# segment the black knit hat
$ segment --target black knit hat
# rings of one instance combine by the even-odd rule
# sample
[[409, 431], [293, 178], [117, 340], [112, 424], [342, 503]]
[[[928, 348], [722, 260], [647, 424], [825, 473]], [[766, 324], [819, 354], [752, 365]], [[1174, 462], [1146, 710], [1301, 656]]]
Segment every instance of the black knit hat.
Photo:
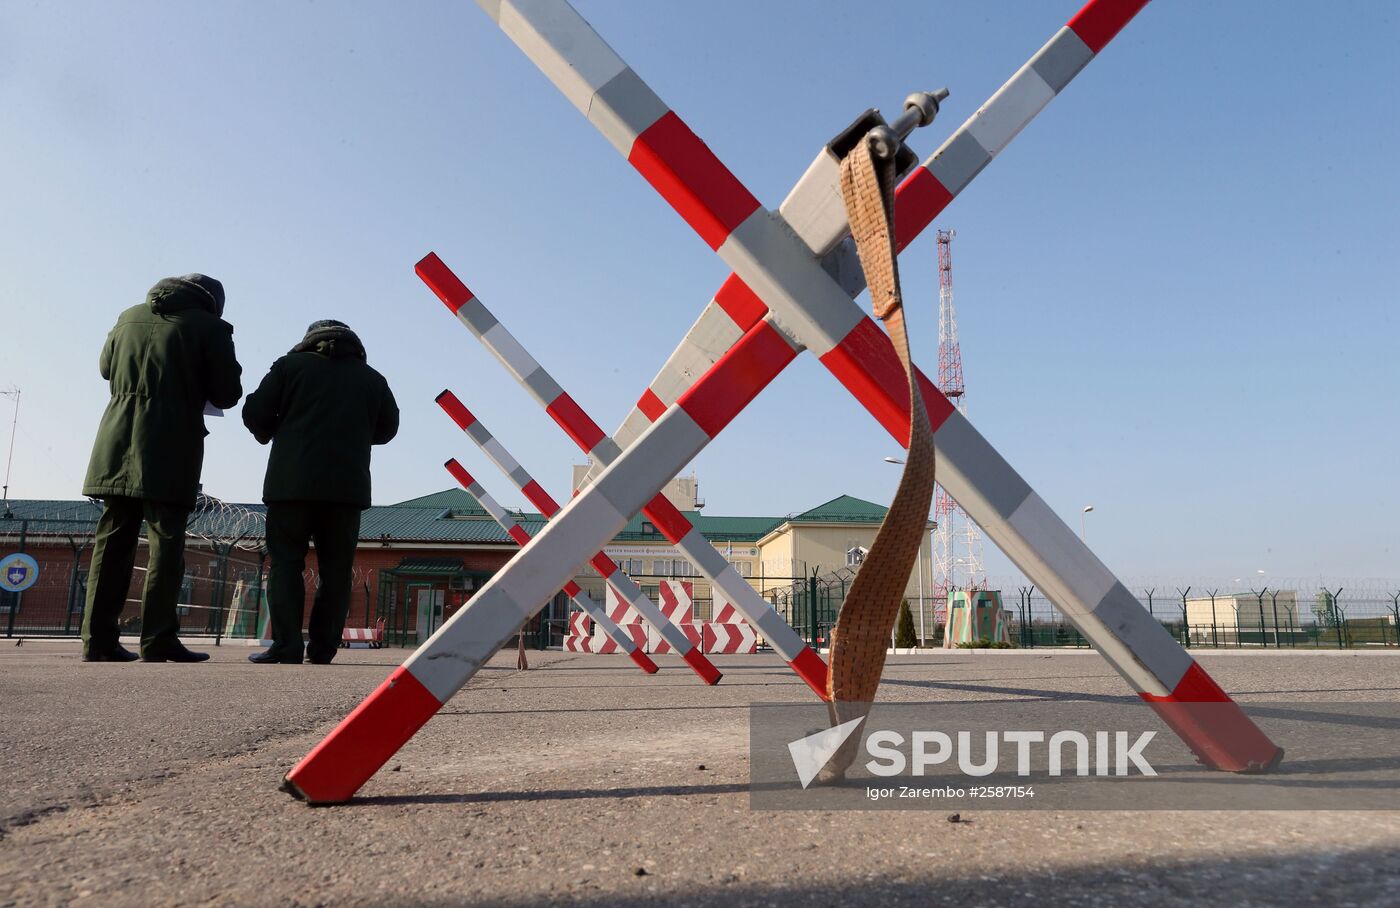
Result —
[[221, 317], [225, 306], [225, 292], [221, 282], [204, 274], [192, 273], [181, 276], [179, 280], [196, 287], [205, 293], [214, 301], [214, 313]]
[[362, 360], [367, 359], [362, 342], [349, 326], [339, 320], [327, 319], [313, 322], [308, 328], [304, 337], [290, 352], [318, 352], [331, 357], [353, 356]]

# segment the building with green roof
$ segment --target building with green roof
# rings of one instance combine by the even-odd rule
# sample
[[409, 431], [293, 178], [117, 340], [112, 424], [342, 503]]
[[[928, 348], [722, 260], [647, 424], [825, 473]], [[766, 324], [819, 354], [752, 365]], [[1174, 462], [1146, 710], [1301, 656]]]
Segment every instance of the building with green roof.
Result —
[[[369, 626], [378, 617], [391, 614], [405, 643], [424, 637], [459, 608], [520, 549], [471, 494], [457, 487], [363, 511], [355, 574], [357, 596], [350, 626]], [[857, 563], [873, 540], [886, 508], [845, 494], [810, 509], [785, 516], [714, 516], [705, 514], [690, 483], [667, 492], [706, 539], [761, 593], [779, 590], [816, 571], [825, 573]], [[21, 544], [44, 564], [45, 583], [20, 599], [0, 603], [0, 609], [20, 608], [22, 626], [72, 628], [75, 609], [80, 615], [93, 530], [100, 512], [100, 503], [86, 500], [14, 500], [0, 517], [0, 550], [15, 551]], [[187, 627], [207, 609], [238, 584], [256, 585], [265, 567], [260, 553], [265, 506], [202, 499], [190, 521]], [[684, 579], [692, 584], [698, 619], [708, 617], [713, 607], [708, 583], [644, 515], [638, 514], [607, 545], [604, 550], [652, 595], [662, 578]], [[607, 595], [603, 579], [586, 567], [576, 582], [602, 603]], [[529, 511], [512, 511], [511, 515], [532, 536], [546, 526], [543, 515]], [[570, 607], [561, 594], [546, 610], [543, 619], [562, 625]], [[133, 582], [133, 599], [139, 598], [139, 576]], [[308, 571], [315, 572], [314, 551], [308, 558]]]

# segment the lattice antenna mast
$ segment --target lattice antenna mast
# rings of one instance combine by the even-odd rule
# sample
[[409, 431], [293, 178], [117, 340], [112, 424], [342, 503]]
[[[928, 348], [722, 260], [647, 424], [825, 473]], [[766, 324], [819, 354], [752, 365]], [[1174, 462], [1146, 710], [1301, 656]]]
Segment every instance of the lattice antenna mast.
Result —
[[937, 235], [937, 247], [939, 278], [939, 362], [938, 385], [940, 390], [962, 408], [965, 389], [953, 294], [951, 252], [951, 241], [955, 234], [953, 230], [938, 230]]
[[[986, 585], [980, 531], [940, 485], [935, 492], [935, 519], [937, 523], [934, 539], [935, 576], [933, 585], [940, 612], [946, 603], [947, 592], [961, 586], [970, 589]], [[965, 413], [965, 387], [953, 292], [951, 252], [951, 241], [955, 234], [953, 230], [938, 230], [937, 237], [939, 280], [939, 356], [938, 387], [956, 406], [959, 411]]]

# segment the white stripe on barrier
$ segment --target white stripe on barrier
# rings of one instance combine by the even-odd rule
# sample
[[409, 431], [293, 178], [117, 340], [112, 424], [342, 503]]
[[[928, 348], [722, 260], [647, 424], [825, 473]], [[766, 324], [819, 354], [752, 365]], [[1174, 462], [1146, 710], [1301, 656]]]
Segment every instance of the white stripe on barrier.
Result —
[[[716, 305], [711, 304], [705, 308], [673, 355], [668, 367], [649, 388], [664, 406], [670, 406], [687, 390], [731, 347], [739, 340], [743, 333], [732, 320]], [[613, 436], [620, 446], [625, 447], [629, 440]]]
[[468, 492], [478, 501], [487, 512], [498, 524], [507, 525], [514, 523], [502, 506], [479, 485], [475, 484]]
[[968, 130], [991, 156], [996, 156], [1056, 95], [1028, 62], [977, 111], [967, 125]]
[[599, 480], [591, 487], [619, 506], [619, 510], [629, 506], [632, 514], [643, 509], [646, 500], [632, 507], [636, 487], [663, 487], [676, 475], [670, 465], [674, 463], [688, 463], [710, 439], [684, 410], [677, 408], [677, 416], [669, 421], [664, 430], [647, 432], [636, 444], [645, 445], [649, 455], [641, 461], [637, 469], [624, 476], [616, 476]]
[[523, 383], [540, 366], [519, 343], [500, 325], [498, 324], [483, 334], [489, 348], [513, 376]]
[[831, 351], [865, 316], [812, 258], [805, 244], [772, 214], [760, 208], [733, 231], [717, 253], [771, 309], [770, 320], [798, 352], [805, 347], [819, 357]]
[[503, 472], [509, 475], [521, 469], [521, 465], [513, 458], [495, 438], [491, 437], [478, 445], [493, 463]]
[[[498, 23], [502, 31], [511, 38], [579, 111], [586, 115], [595, 92], [628, 67], [570, 5], [546, 0], [500, 0], [499, 4], [488, 2], [478, 2]], [[555, 49], [562, 46], [569, 51], [567, 59]]]

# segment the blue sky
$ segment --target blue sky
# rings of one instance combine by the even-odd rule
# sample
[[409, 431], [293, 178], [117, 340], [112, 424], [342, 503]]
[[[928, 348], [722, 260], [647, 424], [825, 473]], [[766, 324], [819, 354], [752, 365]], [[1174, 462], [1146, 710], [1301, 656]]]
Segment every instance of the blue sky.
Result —
[[[0, 385], [24, 390], [11, 495], [76, 498], [106, 391], [96, 371], [97, 350], [116, 316], [160, 277], [199, 269], [223, 280], [249, 389], [315, 318], [340, 317], [358, 330], [404, 407], [402, 435], [374, 457], [375, 502], [388, 503], [453, 485], [440, 463], [455, 454], [506, 504], [524, 504], [431, 401], [448, 386], [559, 496], [575, 450], [413, 275], [412, 264], [430, 249], [442, 255], [607, 429], [615, 426], [726, 273], [720, 262], [471, 2], [0, 5], [0, 249], [5, 350]], [[1313, 4], [1168, 2], [1157, 0], [950, 207], [938, 225], [955, 228], [955, 278], [971, 419], [1073, 527], [1089, 502], [1089, 542], [1122, 575], [1398, 576], [1395, 261], [1400, 249], [1400, 120], [1392, 112], [1400, 77], [1400, 19], [1390, 3]], [[625, 3], [579, 0], [578, 9], [767, 205], [775, 207], [824, 141], [867, 105], [893, 111], [908, 91], [946, 85], [952, 92], [938, 121], [912, 141], [925, 157], [1069, 17], [1075, 3], [892, 2], [887, 26], [854, 31], [849, 7], [792, 2]], [[809, 356], [786, 372], [695, 464], [710, 514], [784, 514], [844, 493], [887, 502], [897, 481], [890, 440]], [[265, 456], [233, 414], [210, 422], [205, 488], [226, 500], [257, 500]], [[931, 229], [902, 258], [917, 357], [936, 362], [936, 255]]]

